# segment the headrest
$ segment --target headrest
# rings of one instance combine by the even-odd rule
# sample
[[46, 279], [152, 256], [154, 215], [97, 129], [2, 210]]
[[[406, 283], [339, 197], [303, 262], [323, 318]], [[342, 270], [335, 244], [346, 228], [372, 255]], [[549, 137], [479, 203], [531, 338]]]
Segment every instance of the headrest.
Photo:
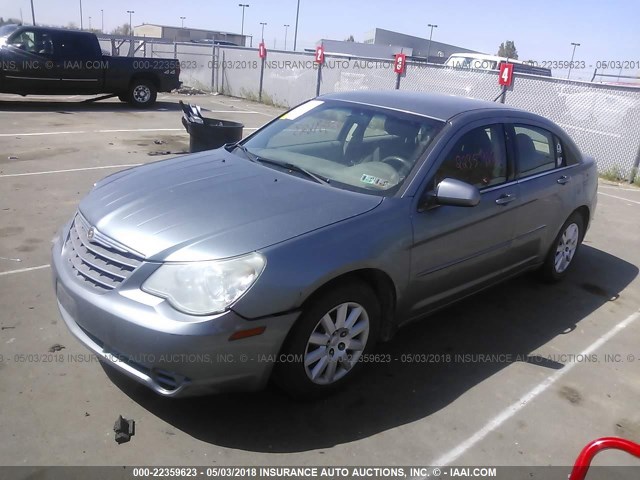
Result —
[[384, 125], [384, 129], [388, 134], [404, 138], [415, 138], [420, 130], [420, 125], [416, 123], [409, 121], [400, 119], [393, 117], [387, 117]]

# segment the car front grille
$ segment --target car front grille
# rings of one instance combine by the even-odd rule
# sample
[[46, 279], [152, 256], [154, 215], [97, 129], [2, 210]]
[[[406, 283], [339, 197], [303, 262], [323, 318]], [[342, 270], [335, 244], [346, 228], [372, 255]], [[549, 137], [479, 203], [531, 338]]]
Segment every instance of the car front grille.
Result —
[[[97, 290], [104, 292], [112, 290], [125, 281], [142, 262], [143, 258], [129, 250], [125, 247], [103, 235], [94, 228], [78, 212], [74, 219], [65, 243], [65, 256], [70, 268], [81, 280]], [[89, 230], [92, 230], [91, 239], [89, 239]]]

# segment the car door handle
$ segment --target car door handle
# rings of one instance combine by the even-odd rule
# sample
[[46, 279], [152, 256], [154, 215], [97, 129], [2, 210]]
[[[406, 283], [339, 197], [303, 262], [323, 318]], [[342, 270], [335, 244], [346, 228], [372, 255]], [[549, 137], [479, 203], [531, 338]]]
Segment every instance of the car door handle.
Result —
[[569, 183], [571, 177], [564, 175], [557, 179], [557, 183], [563, 185]]
[[515, 195], [511, 194], [504, 194], [495, 200], [495, 203], [499, 205], [506, 205], [513, 201], [517, 198]]

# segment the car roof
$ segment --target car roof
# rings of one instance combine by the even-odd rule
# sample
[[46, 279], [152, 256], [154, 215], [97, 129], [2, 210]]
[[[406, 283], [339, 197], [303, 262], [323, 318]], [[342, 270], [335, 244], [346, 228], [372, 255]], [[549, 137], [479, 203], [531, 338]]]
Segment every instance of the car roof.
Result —
[[331, 99], [359, 103], [386, 108], [404, 111], [445, 121], [461, 113], [479, 110], [499, 110], [508, 113], [514, 112], [525, 113], [521, 110], [508, 107], [503, 104], [457, 96], [432, 93], [391, 90], [378, 91], [370, 90], [361, 90], [359, 91], [345, 92], [322, 95], [320, 99]]
[[28, 30], [41, 31], [51, 31], [69, 33], [87, 35], [96, 35], [92, 32], [81, 30], [71, 29], [59, 27], [49, 27], [28, 25], [22, 24], [24, 25], [19, 25], [15, 31], [24, 29]]

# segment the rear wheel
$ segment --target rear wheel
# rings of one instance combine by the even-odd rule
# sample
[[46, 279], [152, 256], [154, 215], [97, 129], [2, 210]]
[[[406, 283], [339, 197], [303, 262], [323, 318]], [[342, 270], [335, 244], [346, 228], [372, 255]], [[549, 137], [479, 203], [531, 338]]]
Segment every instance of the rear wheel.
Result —
[[134, 79], [131, 83], [127, 100], [134, 106], [138, 108], [147, 108], [155, 103], [157, 96], [157, 90], [154, 84], [148, 80], [140, 79]]
[[584, 221], [582, 215], [575, 211], [564, 224], [560, 230], [549, 251], [544, 263], [539, 272], [542, 279], [549, 282], [556, 282], [564, 278], [573, 264], [573, 260], [584, 237]]
[[363, 283], [343, 283], [321, 294], [307, 306], [284, 345], [281, 357], [287, 360], [277, 364], [274, 373], [274, 379], [279, 386], [292, 395], [298, 397], [316, 397], [330, 392], [351, 380], [362, 365], [362, 355], [369, 353], [376, 343], [380, 320], [380, 306], [372, 290]]

